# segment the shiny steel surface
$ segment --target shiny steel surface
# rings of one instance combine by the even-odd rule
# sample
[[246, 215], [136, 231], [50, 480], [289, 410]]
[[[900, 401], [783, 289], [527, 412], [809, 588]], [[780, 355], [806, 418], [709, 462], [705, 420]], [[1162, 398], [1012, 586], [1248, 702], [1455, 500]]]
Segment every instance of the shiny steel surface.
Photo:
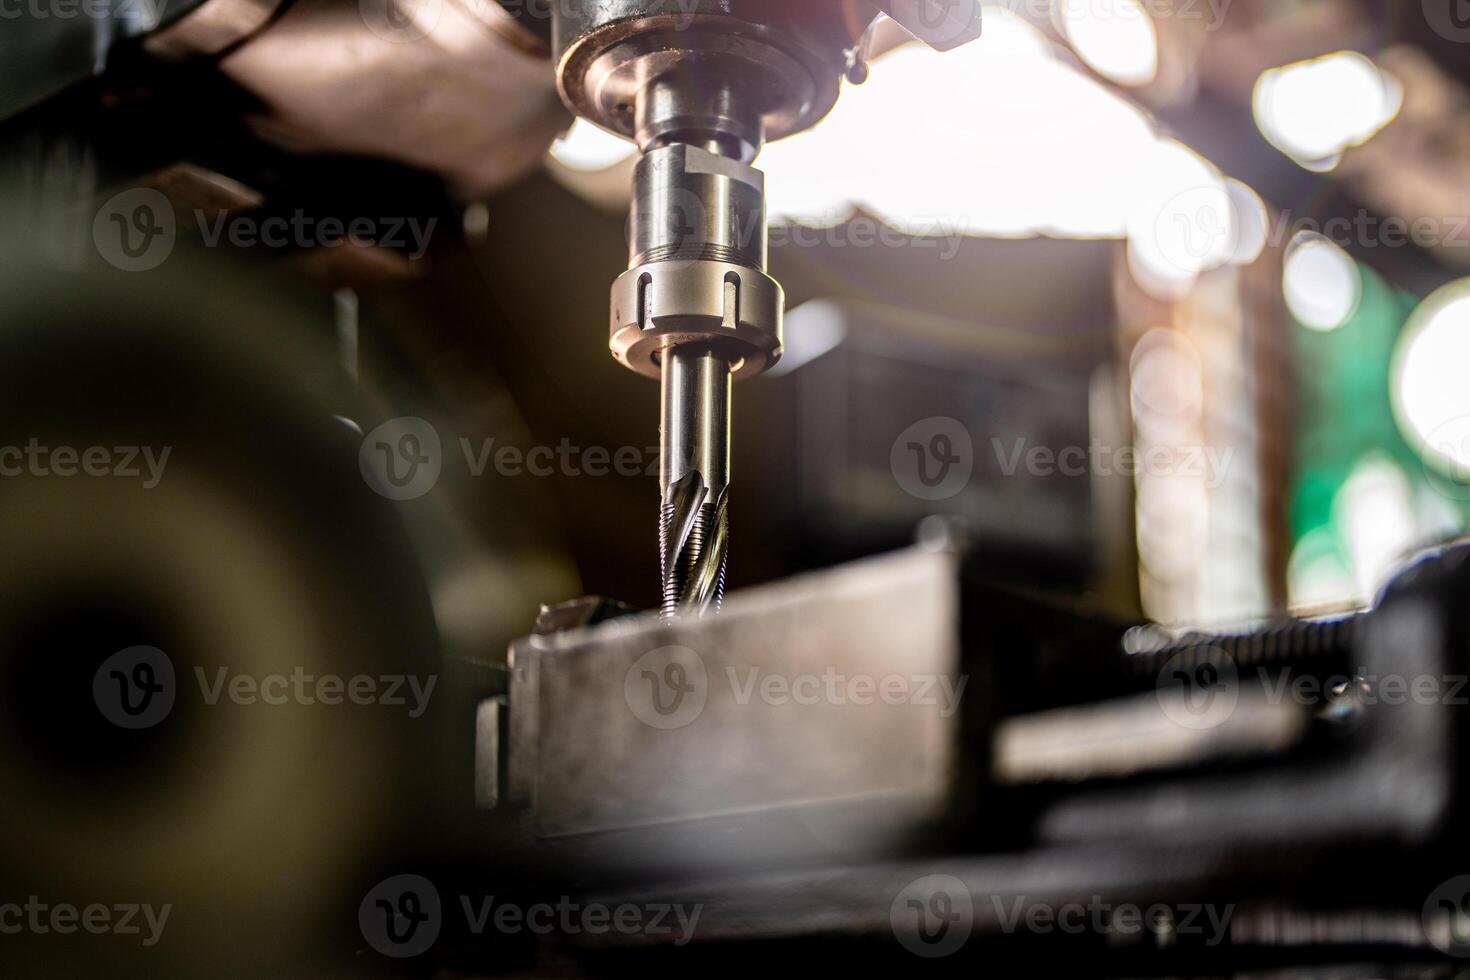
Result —
[[838, 45], [809, 45], [810, 33], [778, 29], [791, 12], [745, 20], [724, 0], [685, 7], [681, 16], [662, 0], [608, 0], [576, 13], [559, 13], [553, 31], [560, 90], [569, 107], [600, 125], [633, 138], [644, 155], [636, 169], [629, 233], [629, 269], [612, 286], [610, 348], [621, 364], [661, 381], [660, 607], [663, 621], [718, 612], [724, 590], [729, 540], [730, 403], [732, 379], [762, 373], [780, 357], [784, 292], [765, 272], [767, 257], [764, 176], [750, 165], [766, 140], [806, 126], [824, 114], [836, 98]]
[[[646, 373], [657, 371], [662, 383], [660, 546], [661, 610], [664, 621], [719, 612], [725, 582], [729, 537], [730, 402], [733, 376], [762, 370], [779, 356], [782, 292], [765, 274], [766, 240], [763, 176], [743, 162], [747, 144], [731, 137], [723, 117], [712, 115], [707, 129], [684, 112], [697, 101], [668, 98], [663, 102], [678, 114], [676, 125], [665, 131], [693, 141], [668, 143], [649, 150], [635, 173], [635, 195], [630, 232], [630, 261], [634, 268], [614, 285], [612, 350], [624, 364]], [[710, 105], [728, 108], [734, 101], [717, 97]], [[667, 80], [652, 87], [666, 93], [673, 83]]]
[[686, 347], [665, 352], [662, 381], [660, 555], [663, 617], [670, 620], [683, 611], [718, 611], [723, 596], [729, 541], [728, 491], [730, 462], [730, 414], [732, 379], [729, 361], [711, 348]]

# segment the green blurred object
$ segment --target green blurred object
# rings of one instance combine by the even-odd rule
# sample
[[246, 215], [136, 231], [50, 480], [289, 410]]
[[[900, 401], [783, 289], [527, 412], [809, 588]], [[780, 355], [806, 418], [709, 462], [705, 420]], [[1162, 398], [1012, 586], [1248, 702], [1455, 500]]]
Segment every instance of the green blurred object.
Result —
[[[1293, 550], [1314, 532], [1323, 531], [1335, 539], [1345, 564], [1349, 553], [1342, 528], [1334, 520], [1334, 501], [1356, 468], [1368, 458], [1385, 459], [1400, 468], [1418, 497], [1431, 489], [1419, 456], [1400, 431], [1392, 409], [1390, 372], [1394, 349], [1405, 324], [1418, 301], [1412, 294], [1396, 289], [1371, 270], [1359, 264], [1363, 295], [1356, 310], [1341, 327], [1324, 333], [1293, 321], [1291, 342], [1296, 365], [1299, 406], [1295, 436], [1295, 469], [1289, 516]], [[1447, 501], [1458, 515], [1462, 528], [1468, 512], [1464, 502]]]

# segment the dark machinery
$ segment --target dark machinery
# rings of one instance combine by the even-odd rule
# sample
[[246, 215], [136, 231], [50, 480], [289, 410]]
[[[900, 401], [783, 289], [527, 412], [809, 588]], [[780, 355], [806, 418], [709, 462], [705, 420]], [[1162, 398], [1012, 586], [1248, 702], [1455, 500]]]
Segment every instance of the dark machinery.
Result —
[[[32, 479], [3, 483], [13, 584], [0, 608], [11, 699], [0, 777], [26, 805], [7, 810], [7, 887], [176, 900], [188, 939], [152, 958], [95, 949], [70, 962], [35, 935], [15, 946], [21, 972], [53, 976], [67, 965], [141, 976], [196, 975], [205, 961], [257, 976], [262, 951], [285, 958], [324, 935], [353, 965], [299, 975], [350, 975], [351, 970], [560, 975], [936, 966], [1010, 976], [1049, 966], [1076, 976], [1451, 976], [1470, 946], [1463, 842], [1470, 547], [1448, 546], [1405, 566], [1370, 611], [1225, 635], [1168, 634], [994, 582], [993, 542], [929, 524], [914, 548], [724, 596], [730, 529], [731, 383], [770, 369], [782, 355], [785, 296], [768, 272], [761, 145], [811, 126], [834, 105], [843, 79], [860, 82], [880, 11], [940, 50], [977, 36], [981, 4], [962, 0], [556, 0], [455, 5], [482, 27], [456, 56], [422, 45], [393, 4], [203, 0], [148, 25], [109, 15], [82, 32], [59, 20], [40, 26], [65, 54], [0, 109], [38, 104], [135, 39], [151, 57], [217, 56], [287, 145], [372, 156], [388, 139], [293, 74], [292, 39], [356, 31], [336, 83], [450, 91], [455, 75], [488, 71], [505, 106], [554, 101], [638, 145], [626, 270], [613, 285], [609, 345], [621, 364], [662, 382], [659, 610], [644, 613], [597, 598], [550, 607], [508, 654], [437, 657], [436, 612], [418, 560], [463, 531], [413, 539], [357, 477], [359, 442], [337, 414], [366, 419], [373, 409], [340, 377], [329, 342], [294, 356], [288, 382], [269, 363], [292, 346], [274, 332], [258, 337], [241, 304], [197, 302], [228, 345], [184, 322], [187, 275], [116, 294], [116, 277], [64, 314], [48, 308], [79, 280], [37, 278], [5, 341], [10, 444], [49, 432], [65, 442], [169, 440], [194, 488], [179, 503], [225, 515], [165, 541], [172, 496], [104, 493], [77, 503]], [[89, 647], [133, 641], [139, 608], [175, 630], [179, 666], [249, 666], [254, 655], [333, 664], [345, 644], [374, 672], [415, 668], [446, 676], [437, 729], [330, 724], [302, 710], [281, 724], [245, 712], [179, 713], [145, 743], [121, 737], [94, 715], [88, 662], [53, 658], [35, 635]], [[394, 933], [429, 906], [413, 883], [379, 894], [406, 862], [434, 877], [447, 913], [486, 890], [523, 902], [697, 910], [690, 933], [587, 931], [522, 944], [445, 916], [435, 942], [395, 947]], [[516, 169], [472, 141], [392, 150], [478, 191], [502, 185]], [[124, 813], [92, 777], [130, 772], [97, 746], [166, 783], [147, 803], [187, 817], [183, 843]], [[538, 129], [512, 162], [535, 161], [565, 117], [489, 120], [481, 98], [469, 118]], [[859, 506], [824, 485], [836, 538], [874, 511], [905, 524], [912, 512]], [[65, 757], [85, 778], [37, 793], [36, 746]], [[1033, 511], [1086, 523], [1085, 489], [1069, 486]], [[1086, 409], [1045, 389], [1025, 397], [1070, 424]], [[262, 630], [220, 641], [218, 607]], [[1070, 570], [1081, 530], [1050, 526]], [[171, 731], [217, 754], [176, 757]], [[277, 542], [279, 554], [245, 563], [248, 542]], [[350, 60], [366, 51], [382, 56], [377, 75]], [[103, 187], [85, 153], [84, 196]], [[418, 104], [382, 100], [400, 121]], [[1011, 520], [1034, 547], [1036, 520]], [[85, 567], [91, 592], [65, 592]], [[352, 117], [326, 136], [310, 124]], [[472, 774], [477, 812], [462, 818]], [[125, 130], [112, 142], [155, 146]]]
[[[1463, 544], [1423, 555], [1400, 572], [1370, 612], [1219, 636], [1127, 627], [978, 581], [953, 543], [940, 538], [910, 551], [731, 596], [720, 618], [668, 625], [590, 600], [546, 612], [543, 631], [510, 650], [507, 727], [482, 729], [481, 783], [499, 786], [498, 807], [599, 899], [701, 907], [700, 941], [731, 941], [818, 956], [881, 956], [894, 939], [911, 953], [1012, 967], [1041, 960], [1087, 975], [1212, 975], [1312, 961], [1300, 976], [1433, 976], [1441, 956], [1470, 953], [1454, 880], [1463, 792], [1470, 552]], [[1013, 910], [1109, 909], [1075, 928], [1019, 927]], [[1154, 909], [1173, 924], [1127, 929], [1116, 909]], [[588, 953], [617, 954], [617, 937], [582, 938]], [[838, 935], [859, 944], [838, 955], [830, 944]], [[945, 943], [945, 916], [963, 936]]]

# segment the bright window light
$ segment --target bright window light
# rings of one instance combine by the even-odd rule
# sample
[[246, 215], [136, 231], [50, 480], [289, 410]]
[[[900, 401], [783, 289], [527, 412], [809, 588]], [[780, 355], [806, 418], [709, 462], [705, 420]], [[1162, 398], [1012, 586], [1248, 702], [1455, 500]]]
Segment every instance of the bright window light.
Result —
[[1346, 150], [1369, 140], [1397, 116], [1403, 103], [1402, 86], [1361, 53], [1345, 51], [1267, 71], [1258, 80], [1253, 97], [1255, 119], [1261, 131], [1271, 143], [1309, 169], [1329, 170], [1335, 167]]
[[1138, 86], [1152, 82], [1157, 75], [1159, 63], [1159, 45], [1157, 31], [1152, 17], [1137, 0], [1058, 0], [1053, 8], [1060, 31], [1081, 59], [1101, 75], [1123, 85]]
[[1303, 325], [1313, 330], [1325, 332], [1337, 329], [1347, 322], [1357, 310], [1362, 294], [1361, 274], [1355, 261], [1337, 244], [1320, 235], [1302, 234], [1290, 245], [1284, 262], [1283, 289], [1289, 311]]
[[758, 164], [765, 170], [772, 218], [821, 225], [839, 224], [857, 205], [914, 234], [1019, 237], [1115, 238], [1124, 235], [1134, 190], [1150, 178], [1142, 165], [1158, 144], [1150, 121], [1141, 111], [1096, 81], [1055, 58], [1053, 45], [1033, 25], [1002, 7], [988, 9], [984, 38], [943, 55], [914, 44], [902, 47], [879, 59], [866, 85], [849, 88], [830, 116], [813, 130], [768, 146]]
[[634, 144], [627, 139], [611, 134], [584, 120], [578, 119], [565, 136], [554, 143], [551, 149], [552, 156], [567, 167], [577, 171], [594, 172], [605, 170], [624, 161], [636, 152]]
[[791, 373], [841, 346], [848, 333], [846, 317], [841, 307], [829, 300], [811, 300], [787, 312], [784, 354], [776, 366], [768, 371], [766, 377], [777, 377]]

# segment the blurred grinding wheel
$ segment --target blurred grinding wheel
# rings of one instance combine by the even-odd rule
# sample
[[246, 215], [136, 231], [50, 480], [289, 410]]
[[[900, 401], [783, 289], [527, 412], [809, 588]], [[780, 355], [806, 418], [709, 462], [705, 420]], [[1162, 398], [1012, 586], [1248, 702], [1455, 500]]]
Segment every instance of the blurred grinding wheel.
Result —
[[[431, 748], [434, 712], [408, 717], [415, 700], [404, 684], [405, 706], [306, 703], [287, 686], [285, 704], [240, 703], [230, 695], [233, 678], [329, 674], [343, 679], [413, 675], [424, 684], [438, 675], [435, 625], [412, 542], [392, 504], [369, 489], [358, 468], [361, 437], [338, 417], [354, 410], [320, 326], [267, 298], [242, 292], [243, 276], [217, 277], [178, 261], [179, 270], [89, 278], [0, 272], [0, 721], [0, 892], [7, 901], [172, 907], [160, 942], [145, 948], [142, 935], [5, 935], [7, 975], [255, 976], [264, 962], [279, 976], [311, 953], [314, 938], [343, 924], [321, 910], [337, 909], [369, 854], [413, 801], [411, 771]], [[110, 721], [108, 658], [137, 645], [161, 649], [173, 671], [172, 708], [132, 729]], [[59, 475], [68, 465], [48, 455], [49, 473], [5, 450], [33, 446], [106, 449], [115, 470], [131, 446], [133, 475]], [[113, 661], [130, 680], [137, 663]], [[152, 685], [168, 683], [153, 663]]]

